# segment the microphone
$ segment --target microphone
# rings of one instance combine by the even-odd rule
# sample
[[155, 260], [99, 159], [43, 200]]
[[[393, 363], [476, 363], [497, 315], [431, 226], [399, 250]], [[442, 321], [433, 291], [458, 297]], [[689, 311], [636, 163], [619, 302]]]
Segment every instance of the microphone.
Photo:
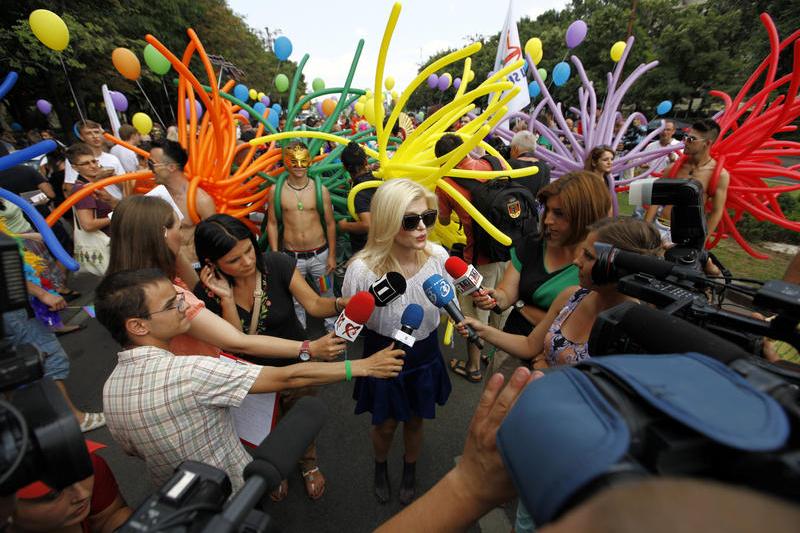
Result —
[[[449, 275], [454, 278], [454, 282], [457, 289], [463, 295], [468, 295], [476, 291], [480, 294], [485, 294], [486, 290], [482, 286], [483, 277], [477, 269], [472, 265], [467, 263], [458, 257], [452, 256], [447, 259], [445, 263], [445, 268]], [[503, 312], [496, 303], [491, 310], [499, 315]]]
[[274, 429], [254, 452], [254, 460], [245, 467], [243, 474], [246, 481], [245, 485], [229, 502], [222, 513], [213, 517], [202, 531], [216, 533], [237, 531], [239, 526], [267, 491], [273, 490], [290, 474], [309, 445], [320, 431], [326, 416], [326, 409], [322, 400], [315, 397], [302, 397], [281, 420]]
[[[433, 305], [439, 308], [443, 308], [454, 321], [458, 323], [464, 320], [464, 316], [454, 301], [455, 290], [440, 274], [432, 274], [423, 284], [423, 289], [427, 297]], [[471, 327], [467, 326], [468, 336], [468, 341], [474, 344], [479, 348], [483, 349], [483, 343], [476, 333]]]
[[591, 275], [592, 281], [596, 284], [603, 284], [618, 281], [623, 275], [641, 273], [648, 274], [660, 280], [664, 280], [669, 276], [674, 276], [680, 279], [684, 279], [697, 283], [704, 284], [708, 281], [702, 273], [690, 267], [682, 266], [672, 262], [652, 256], [643, 255], [615, 248], [605, 243], [598, 242], [594, 244], [598, 252], [598, 259], [593, 266]]
[[368, 288], [368, 292], [373, 296], [377, 307], [384, 307], [405, 293], [407, 284], [405, 278], [399, 272], [390, 271], [374, 281]]
[[365, 291], [360, 291], [352, 297], [336, 321], [334, 331], [337, 336], [351, 342], [355, 340], [360, 332], [363, 328], [363, 324], [369, 319], [375, 307], [375, 300], [369, 292]]
[[419, 304], [411, 303], [406, 306], [401, 317], [401, 328], [394, 331], [392, 337], [399, 342], [410, 348], [415, 344], [415, 339], [411, 333], [420, 327], [424, 314], [423, 308]]

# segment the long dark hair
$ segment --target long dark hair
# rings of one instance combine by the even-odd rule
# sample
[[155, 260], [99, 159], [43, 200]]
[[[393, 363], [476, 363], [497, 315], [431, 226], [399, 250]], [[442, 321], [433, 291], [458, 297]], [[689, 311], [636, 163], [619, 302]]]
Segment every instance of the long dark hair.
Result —
[[163, 198], [136, 195], [127, 197], [120, 201], [115, 209], [110, 228], [111, 245], [109, 265], [107, 274], [125, 270], [137, 270], [149, 268], [159, 269], [170, 279], [176, 278], [176, 256], [169, 248], [165, 239], [165, 230], [175, 224], [175, 211]]
[[[256, 267], [262, 274], [266, 273], [263, 256], [260, 252], [256, 238], [246, 225], [237, 219], [227, 214], [215, 214], [201, 221], [196, 227], [194, 237], [196, 254], [201, 264], [215, 263], [222, 257], [231, 251], [238, 242], [248, 238], [252, 244], [256, 257]], [[229, 282], [231, 286], [235, 285], [235, 279], [227, 274], [220, 272]]]

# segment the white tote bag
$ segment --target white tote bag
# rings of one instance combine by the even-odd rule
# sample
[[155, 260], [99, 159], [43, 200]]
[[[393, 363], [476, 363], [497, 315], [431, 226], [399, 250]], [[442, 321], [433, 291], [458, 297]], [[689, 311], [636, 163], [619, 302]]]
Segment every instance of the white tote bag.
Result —
[[88, 232], [81, 228], [77, 214], [73, 208], [74, 222], [75, 220], [73, 237], [74, 245], [74, 255], [80, 266], [79, 273], [89, 273], [100, 277], [104, 276], [108, 267], [110, 258], [110, 237], [100, 230]]

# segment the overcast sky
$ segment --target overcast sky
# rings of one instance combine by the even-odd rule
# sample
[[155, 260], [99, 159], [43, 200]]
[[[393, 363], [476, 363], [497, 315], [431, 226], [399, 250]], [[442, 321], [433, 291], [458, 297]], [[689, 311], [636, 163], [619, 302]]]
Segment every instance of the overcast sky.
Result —
[[[322, 77], [328, 87], [339, 86], [344, 83], [359, 39], [363, 38], [365, 43], [354, 79], [354, 87], [372, 88], [380, 43], [394, 0], [298, 0], [288, 1], [228, 0], [230, 6], [237, 13], [243, 16], [249, 25], [257, 29], [280, 29], [293, 43], [292, 61], [299, 62], [305, 53], [311, 55], [304, 69], [306, 80]], [[419, 64], [436, 51], [464, 46], [469, 43], [465, 38], [476, 33], [488, 35], [501, 31], [509, 4], [504, 0], [405, 0], [392, 38], [385, 72], [396, 79], [396, 90], [401, 91], [416, 75]], [[526, 15], [533, 18], [549, 9], [562, 9], [568, 0], [514, 0], [514, 8], [518, 19]], [[532, 35], [519, 35], [523, 45]]]

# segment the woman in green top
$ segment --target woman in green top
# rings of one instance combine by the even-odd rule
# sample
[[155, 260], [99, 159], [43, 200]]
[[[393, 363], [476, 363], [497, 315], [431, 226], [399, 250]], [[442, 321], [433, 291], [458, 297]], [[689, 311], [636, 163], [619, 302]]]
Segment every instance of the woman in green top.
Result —
[[[491, 309], [495, 303], [504, 310], [514, 305], [503, 331], [521, 335], [528, 335], [536, 324], [545, 316], [551, 304], [564, 288], [579, 285], [577, 266], [572, 263], [579, 245], [586, 237], [590, 225], [610, 215], [611, 201], [608, 191], [592, 172], [578, 171], [566, 174], [543, 188], [536, 197], [544, 207], [541, 236], [523, 238], [521, 242], [515, 242], [511, 252], [511, 260], [501, 281], [495, 289], [489, 289], [482, 295], [473, 292], [476, 305], [483, 309]], [[499, 371], [509, 378], [521, 361], [498, 349], [490, 362], [489, 375]]]

